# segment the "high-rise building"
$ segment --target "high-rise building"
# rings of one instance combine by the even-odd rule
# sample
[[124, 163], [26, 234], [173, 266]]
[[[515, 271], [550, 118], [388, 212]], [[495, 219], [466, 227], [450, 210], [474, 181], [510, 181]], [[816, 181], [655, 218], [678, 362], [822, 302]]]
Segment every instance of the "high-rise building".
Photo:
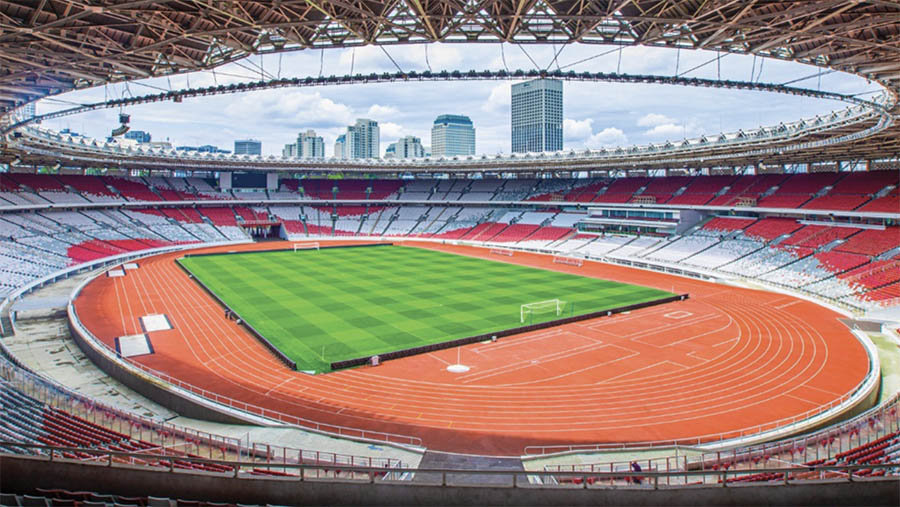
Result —
[[367, 119], [357, 119], [356, 123], [352, 126], [348, 126], [344, 148], [344, 158], [379, 158], [380, 154], [380, 134], [378, 122]]
[[397, 148], [398, 142], [393, 142], [395, 143], [390, 143], [386, 149], [384, 159], [394, 159], [398, 158], [397, 155]]
[[334, 152], [333, 157], [339, 159], [347, 159], [347, 149], [346, 134], [340, 134], [336, 139], [334, 146]]
[[317, 136], [315, 130], [310, 129], [305, 132], [298, 135], [297, 144], [297, 157], [305, 159], [323, 158], [325, 157], [324, 146], [324, 141], [321, 136]]
[[304, 159], [321, 158], [325, 158], [324, 147], [324, 141], [322, 137], [316, 135], [315, 130], [309, 130], [304, 133], [299, 134], [295, 143], [284, 145], [282, 152], [283, 158], [299, 158]]
[[[411, 158], [421, 158], [425, 156], [425, 151], [420, 138], [413, 136], [405, 136], [389, 146], [386, 154], [386, 158], [398, 158], [402, 159]], [[391, 157], [388, 157], [388, 153], [391, 153], [391, 145], [394, 149]]]
[[131, 139], [136, 141], [139, 143], [149, 143], [152, 141], [152, 137], [150, 133], [144, 131], [136, 130], [132, 130], [125, 133], [124, 136], [125, 139]]
[[511, 149], [513, 153], [556, 151], [563, 150], [563, 81], [551, 79], [538, 79], [512, 85], [511, 90]]
[[298, 144], [294, 143], [285, 144], [282, 151], [282, 158], [298, 158], [297, 152]]
[[234, 155], [261, 155], [261, 142], [253, 139], [248, 139], [244, 140], [234, 140]]
[[444, 157], [475, 155], [475, 129], [469, 116], [446, 114], [438, 116], [434, 122], [431, 133], [431, 151], [433, 157]]

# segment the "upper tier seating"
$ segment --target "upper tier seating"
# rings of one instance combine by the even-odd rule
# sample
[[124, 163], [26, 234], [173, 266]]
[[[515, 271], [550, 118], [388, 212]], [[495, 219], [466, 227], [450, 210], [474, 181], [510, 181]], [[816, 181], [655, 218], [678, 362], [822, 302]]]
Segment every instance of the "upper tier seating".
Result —
[[836, 183], [830, 193], [833, 194], [858, 194], [871, 195], [881, 190], [890, 185], [896, 186], [900, 185], [900, 172], [888, 170], [881, 170], [879, 171], [853, 172], [845, 174], [841, 180]]
[[635, 196], [635, 198], [644, 197], [653, 197], [655, 203], [659, 204], [668, 202], [676, 192], [682, 188], [687, 186], [692, 182], [694, 178], [689, 176], [671, 176], [664, 178], [652, 178], [640, 196]]
[[494, 200], [503, 201], [516, 201], [526, 199], [529, 195], [530, 190], [538, 184], [538, 180], [528, 179], [516, 179], [514, 180], [507, 180], [503, 186], [495, 195]]
[[34, 191], [39, 192], [45, 191], [54, 192], [67, 192], [65, 188], [53, 175], [41, 174], [32, 174], [14, 173], [7, 176], [22, 185], [28, 187]]
[[726, 193], [713, 199], [707, 204], [719, 206], [727, 206], [740, 204], [744, 200], [757, 201], [760, 195], [764, 193], [773, 187], [780, 184], [788, 178], [788, 175], [782, 174], [765, 174], [763, 175], [751, 175], [741, 176], [731, 187]]
[[103, 179], [104, 183], [116, 189], [125, 197], [129, 200], [136, 201], [162, 201], [161, 197], [151, 191], [143, 182], [138, 179], [129, 179], [116, 177], [104, 176]]
[[636, 191], [650, 183], [653, 178], [643, 177], [630, 177], [616, 179], [611, 182], [604, 192], [595, 198], [592, 202], [619, 203], [625, 203], [631, 200]]
[[94, 176], [60, 175], [56, 178], [63, 183], [75, 189], [88, 199], [95, 202], [108, 202], [123, 201], [124, 199], [110, 190], [99, 177]]
[[700, 176], [693, 179], [682, 194], [675, 196], [668, 201], [668, 204], [689, 205], [704, 205], [708, 203], [724, 188], [733, 184], [739, 178], [735, 176]]
[[830, 210], [853, 210], [869, 200], [868, 196], [858, 195], [828, 194], [814, 199], [805, 204], [803, 208], [809, 209]]
[[814, 195], [826, 187], [834, 184], [842, 175], [838, 173], [821, 172], [823, 173], [804, 173], [791, 175], [788, 179], [780, 184], [776, 192], [759, 200], [758, 205], [762, 207], [789, 208], [798, 207], [810, 200]]

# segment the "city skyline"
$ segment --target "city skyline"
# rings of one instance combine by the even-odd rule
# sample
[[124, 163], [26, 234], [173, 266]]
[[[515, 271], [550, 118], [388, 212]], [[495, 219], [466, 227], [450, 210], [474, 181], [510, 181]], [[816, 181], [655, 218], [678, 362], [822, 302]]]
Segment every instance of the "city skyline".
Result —
[[[263, 155], [280, 155], [284, 145], [295, 141], [297, 132], [314, 129], [326, 144], [326, 156], [330, 156], [333, 144], [357, 118], [378, 119], [381, 137], [380, 152], [406, 134], [429, 140], [433, 121], [439, 114], [460, 113], [469, 116], [478, 129], [477, 154], [510, 153], [510, 87], [519, 80], [510, 81], [405, 83], [279, 89], [185, 100], [181, 103], [164, 102], [126, 108], [132, 116], [131, 129], [144, 130], [180, 146], [216, 145], [229, 148], [234, 139], [252, 136], [263, 141]], [[845, 106], [838, 102], [759, 92], [654, 85], [566, 82], [563, 127], [566, 149], [602, 148], [656, 142], [745, 130], [821, 115]], [[752, 74], [754, 81], [778, 83], [801, 79], [795, 84], [855, 95], [875, 89], [863, 79], [835, 72], [808, 81], [802, 78], [816, 73], [809, 66], [767, 59], [764, 68], [750, 56], [730, 54], [715, 65], [706, 65], [688, 73], [688, 77], [717, 78], [720, 66], [722, 79], [747, 80]], [[555, 60], [564, 70], [662, 75], [672, 75], [676, 70], [675, 51], [661, 48], [627, 48], [605, 55], [594, 47], [570, 46]], [[507, 48], [505, 65], [498, 45], [438, 44], [429, 47], [429, 61], [433, 71], [475, 68], [533, 69], [536, 65], [512, 45]], [[322, 58], [325, 74], [341, 75], [349, 71], [355, 50], [355, 73], [392, 72], [398, 69], [378, 48], [363, 48], [283, 54], [283, 68], [318, 69]], [[231, 64], [217, 70], [217, 76], [203, 72], [132, 82], [132, 92], [142, 84], [170, 89], [242, 82], [252, 78], [239, 65]], [[117, 110], [99, 110], [68, 118], [44, 121], [44, 126], [59, 130], [70, 128], [97, 139], [106, 139], [110, 127], [117, 124]], [[403, 69], [418, 70], [425, 64], [421, 45], [390, 48], [390, 53]], [[714, 51], [681, 51], [679, 61], [681, 72], [717, 58]], [[538, 66], [556, 65], [552, 46], [529, 46], [527, 50]], [[87, 89], [62, 96], [65, 100], [86, 103], [104, 100], [104, 89]], [[37, 111], [43, 114], [69, 106], [40, 102]], [[108, 85], [109, 96], [127, 94], [122, 85]], [[271, 60], [254, 56], [251, 61], [271, 69]]]

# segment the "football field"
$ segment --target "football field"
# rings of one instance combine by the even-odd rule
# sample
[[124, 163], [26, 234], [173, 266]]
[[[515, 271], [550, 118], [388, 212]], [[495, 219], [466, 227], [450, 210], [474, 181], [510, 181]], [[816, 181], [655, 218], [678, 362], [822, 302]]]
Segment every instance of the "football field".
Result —
[[[369, 247], [192, 256], [177, 261], [297, 365], [298, 370], [329, 372], [331, 362], [415, 347], [663, 298], [673, 294], [660, 290], [430, 250], [396, 246]], [[559, 299], [560, 304], [539, 305], [522, 319], [522, 304]]]

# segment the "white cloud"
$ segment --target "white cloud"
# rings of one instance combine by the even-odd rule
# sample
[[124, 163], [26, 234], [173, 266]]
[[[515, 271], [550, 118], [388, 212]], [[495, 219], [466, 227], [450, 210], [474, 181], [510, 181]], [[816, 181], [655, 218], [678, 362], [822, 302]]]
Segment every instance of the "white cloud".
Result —
[[674, 120], [662, 114], [654, 113], [649, 113], [639, 118], [636, 125], [643, 127], [652, 127], [665, 124], [669, 124], [674, 123]]
[[239, 121], [245, 121], [249, 118], [265, 118], [272, 120], [299, 122], [310, 124], [332, 125], [351, 124], [354, 118], [352, 110], [346, 105], [321, 96], [319, 92], [311, 93], [296, 90], [284, 91], [275, 90], [270, 91], [239, 94], [236, 99], [225, 107], [224, 112], [227, 116]]
[[391, 122], [379, 122], [380, 134], [381, 139], [389, 142], [393, 142], [405, 135], [405, 129], [399, 124]]
[[581, 146], [589, 148], [598, 148], [619, 146], [628, 144], [628, 138], [624, 131], [615, 127], [607, 127], [600, 131], [595, 133], [593, 129], [594, 120], [590, 118], [582, 120], [565, 119], [563, 124], [565, 141], [569, 147], [574, 147]]
[[567, 141], [582, 141], [590, 138], [593, 134], [593, 119], [575, 120], [566, 118], [563, 123], [564, 137]]
[[683, 125], [672, 123], [664, 123], [666, 124], [657, 125], [645, 132], [645, 135], [653, 137], [686, 137], [687, 131]]
[[383, 106], [378, 104], [374, 104], [370, 106], [366, 114], [372, 119], [377, 121], [379, 117], [380, 118], [390, 117], [395, 115], [399, 112], [396, 107], [388, 106]]
[[453, 45], [449, 44], [430, 44], [428, 47], [428, 61], [433, 69], [437, 68], [446, 69], [453, 69], [458, 68], [458, 65], [462, 63], [463, 59], [459, 49]]
[[586, 141], [585, 145], [590, 148], [597, 148], [623, 146], [628, 144], [628, 139], [624, 132], [620, 129], [615, 127], [608, 127], [593, 135]]
[[482, 104], [481, 109], [482, 111], [495, 113], [504, 111], [509, 109], [511, 100], [511, 82], [504, 82], [493, 87], [491, 90], [487, 101]]

